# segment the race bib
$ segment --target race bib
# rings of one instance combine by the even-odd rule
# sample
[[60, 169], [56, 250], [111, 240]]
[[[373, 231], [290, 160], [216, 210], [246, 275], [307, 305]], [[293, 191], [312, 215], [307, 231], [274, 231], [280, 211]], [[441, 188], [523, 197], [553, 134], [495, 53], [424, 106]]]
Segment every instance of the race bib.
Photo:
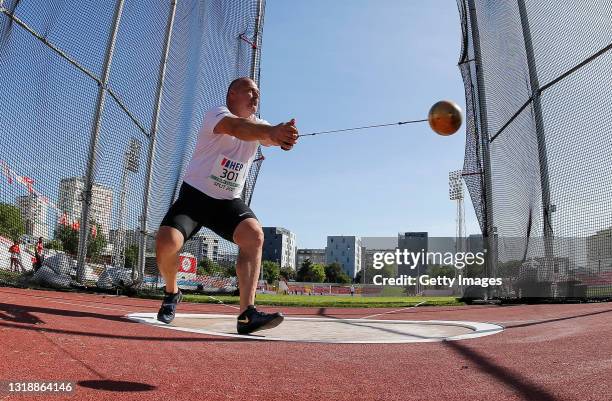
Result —
[[247, 168], [247, 164], [239, 161], [233, 160], [223, 155], [219, 155], [211, 173], [209, 177], [213, 182], [214, 187], [218, 188], [223, 191], [229, 194], [232, 194], [232, 197], [239, 197], [243, 187], [245, 180]]

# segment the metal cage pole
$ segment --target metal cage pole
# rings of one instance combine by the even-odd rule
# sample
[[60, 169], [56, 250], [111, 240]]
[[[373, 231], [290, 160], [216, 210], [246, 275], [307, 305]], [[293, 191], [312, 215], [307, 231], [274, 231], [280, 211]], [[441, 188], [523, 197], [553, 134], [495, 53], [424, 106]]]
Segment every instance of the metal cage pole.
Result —
[[[260, 34], [262, 30], [262, 23], [265, 11], [265, 0], [257, 0], [257, 9], [254, 28], [254, 36], [251, 45], [252, 52], [251, 55], [251, 62], [249, 72], [249, 77], [259, 86], [260, 82], [259, 63], [261, 52], [262, 35]], [[247, 204], [250, 205], [252, 198], [256, 181], [256, 179], [250, 190], [250, 194], [248, 193], [246, 184], [242, 192], [242, 197]], [[258, 149], [258, 154], [261, 154], [261, 145]], [[255, 165], [253, 162], [251, 169]]]
[[254, 32], [254, 38], [253, 40], [254, 46], [252, 50], [252, 55], [250, 72], [249, 77], [259, 85], [259, 59], [261, 46], [262, 36], [260, 34], [265, 6], [265, 0], [257, 0], [257, 12], [255, 21]]
[[[480, 137], [482, 149], [484, 185], [485, 222], [484, 226], [483, 239], [486, 244], [487, 250], [487, 264], [486, 275], [489, 277], [497, 277], [497, 255], [495, 243], [496, 239], [495, 230], [493, 223], [493, 209], [492, 184], [490, 154], [490, 144], [484, 81], [482, 66], [482, 60], [479, 31], [474, 0], [467, 0], [470, 23], [470, 29], [472, 36], [472, 42], [474, 49], [474, 65], [477, 81], [476, 90], [478, 101], [478, 128], [480, 132]], [[490, 295], [491, 287], [487, 287], [488, 294]]]
[[91, 210], [93, 181], [96, 168], [97, 154], [101, 125], [101, 119], [103, 113], [108, 81], [116, 39], [124, 4], [124, 0], [117, 0], [114, 15], [112, 29], [109, 36], [107, 44], [102, 76], [99, 83], [97, 101], [95, 114], [93, 122], [92, 131], [83, 192], [83, 206], [81, 216], [81, 220], [79, 238], [77, 264], [77, 281], [81, 283], [85, 276], [85, 263], [88, 245], [89, 225], [89, 218]]
[[[261, 42], [261, 37], [260, 32], [264, 9], [264, 0], [257, 0], [257, 12], [255, 21], [253, 42], [251, 62], [249, 77], [259, 86], [259, 58]], [[262, 281], [264, 280], [264, 271], [263, 266], [260, 266], [260, 275], [259, 280]], [[252, 195], [254, 191], [255, 181], [251, 190], [251, 195], [250, 197], [252, 200]], [[250, 198], [248, 201], [250, 205]], [[244, 191], [243, 194], [247, 194]]]
[[538, 147], [542, 200], [545, 255], [545, 267], [552, 262], [553, 253], [551, 240], [553, 236], [553, 232], [551, 218], [551, 213], [555, 211], [555, 206], [551, 204], [546, 145], [544, 123], [542, 114], [541, 99], [541, 93], [534, 53], [527, 12], [524, 0], [517, 0], [521, 22], [529, 74], [535, 127]]
[[144, 276], [144, 271], [146, 259], [146, 248], [148, 232], [148, 216], [150, 195], [153, 164], [155, 155], [156, 135], [158, 130], [161, 101], [163, 94], [163, 86], [166, 72], [167, 64], [176, 12], [177, 0], [171, 0], [165, 35], [164, 50], [160, 63], [158, 82], [154, 112], [152, 118], [152, 123], [149, 141], [145, 187], [143, 198], [143, 209], [140, 221], [140, 241], [138, 255], [137, 272], [133, 268], [132, 273], [133, 280], [140, 282]]

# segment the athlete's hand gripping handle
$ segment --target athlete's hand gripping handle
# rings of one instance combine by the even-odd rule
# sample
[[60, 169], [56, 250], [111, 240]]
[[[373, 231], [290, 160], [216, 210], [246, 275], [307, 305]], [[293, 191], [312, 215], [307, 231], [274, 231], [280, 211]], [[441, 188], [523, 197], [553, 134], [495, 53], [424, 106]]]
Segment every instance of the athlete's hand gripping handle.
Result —
[[281, 144], [281, 149], [286, 150], [284, 151], [289, 151], [297, 141], [298, 136], [298, 132], [296, 127], [295, 126], [295, 119], [291, 119], [288, 123], [285, 124], [286, 126], [293, 127], [293, 129], [291, 133], [292, 134], [291, 141], [289, 142], [284, 142], [284, 144]]

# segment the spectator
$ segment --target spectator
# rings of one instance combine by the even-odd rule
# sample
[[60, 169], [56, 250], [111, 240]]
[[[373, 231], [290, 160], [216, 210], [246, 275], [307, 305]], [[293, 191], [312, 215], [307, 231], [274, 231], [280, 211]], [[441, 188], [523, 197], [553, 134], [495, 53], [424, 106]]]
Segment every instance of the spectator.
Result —
[[[19, 240], [15, 240], [13, 245], [9, 248], [10, 258], [10, 269], [16, 272], [20, 271], [23, 272], [26, 271], [21, 262], [21, 255], [20, 251]], [[18, 269], [19, 266], [19, 270]]]
[[351, 296], [354, 296], [355, 292], [355, 288], [354, 285], [351, 285], [350, 290]]
[[44, 251], [43, 238], [39, 237], [37, 244], [36, 242], [35, 251], [35, 257], [36, 261], [34, 267], [35, 272], [37, 270], [41, 267], [44, 260]]

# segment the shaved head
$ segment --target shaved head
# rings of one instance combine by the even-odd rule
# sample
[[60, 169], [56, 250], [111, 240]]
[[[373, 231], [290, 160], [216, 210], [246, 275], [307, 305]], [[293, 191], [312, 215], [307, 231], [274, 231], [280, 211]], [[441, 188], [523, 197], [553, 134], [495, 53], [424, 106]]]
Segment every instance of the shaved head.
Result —
[[240, 117], [248, 118], [252, 116], [257, 112], [259, 101], [259, 89], [256, 83], [249, 77], [242, 77], [235, 79], [229, 84], [226, 99], [226, 103], [230, 111]]
[[229, 84], [226, 96], [226, 100], [229, 104], [229, 98], [231, 91], [236, 90], [238, 90], [246, 85], [250, 85], [251, 84], [255, 85], [255, 83], [251, 78], [247, 77], [242, 77], [234, 79], [230, 84]]

